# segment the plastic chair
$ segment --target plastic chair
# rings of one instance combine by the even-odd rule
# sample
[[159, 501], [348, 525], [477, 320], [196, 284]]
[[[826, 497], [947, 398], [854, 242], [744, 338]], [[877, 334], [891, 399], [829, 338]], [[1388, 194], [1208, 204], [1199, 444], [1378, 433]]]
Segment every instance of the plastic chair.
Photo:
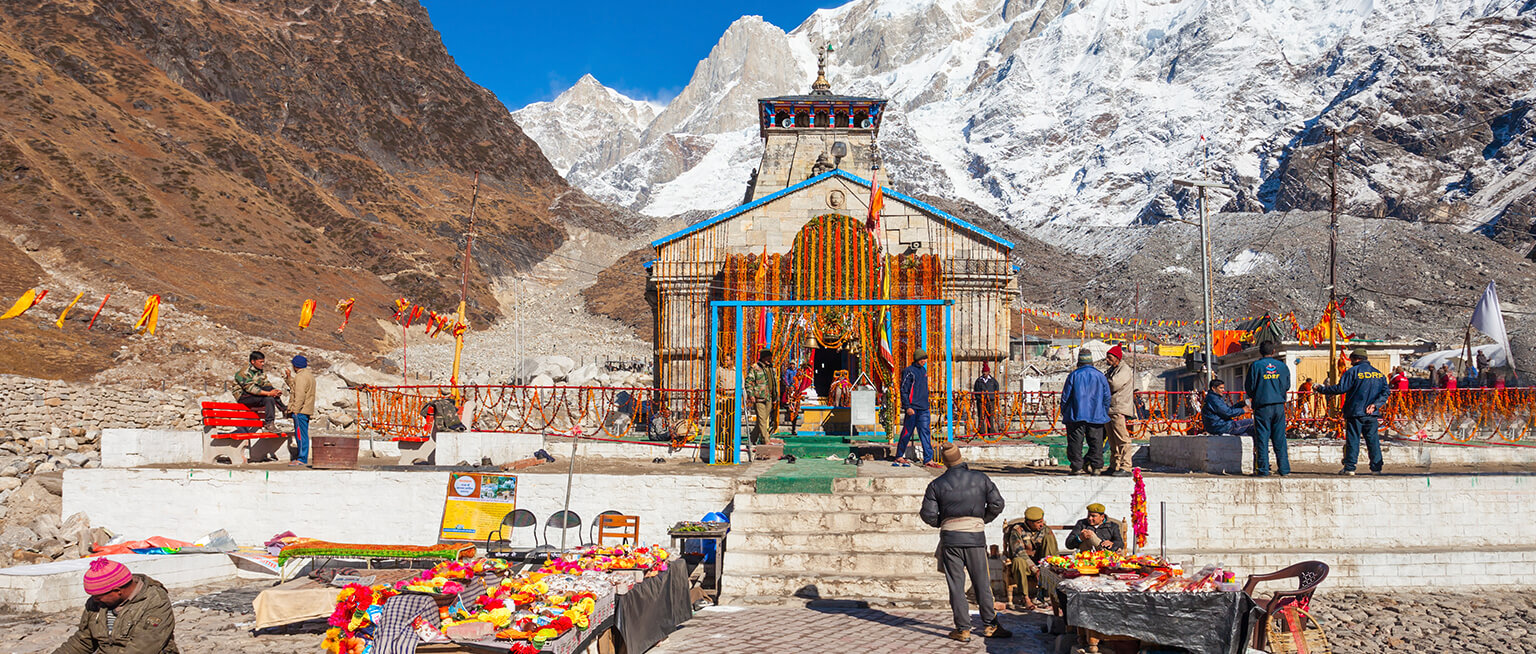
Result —
[[607, 510], [597, 515], [594, 519], [589, 527], [588, 536], [589, 543], [599, 543], [598, 536], [599, 529], [602, 521], [603, 516], [614, 515], [622, 515], [621, 512], [614, 510]]
[[500, 524], [488, 536], [485, 546], [488, 555], [494, 557], [500, 555], [513, 560], [523, 560], [533, 553], [541, 550], [537, 531], [532, 531], [534, 546], [530, 548], [513, 548], [503, 529], [509, 527], [513, 529], [537, 526], [538, 522], [536, 517], [532, 512], [525, 509], [515, 509], [504, 516]]
[[[544, 537], [545, 547], [552, 549], [556, 547], [549, 537], [548, 530], [552, 527], [560, 529], [562, 537], [565, 531], [572, 529], [577, 529], [577, 540], [580, 541], [580, 528], [582, 524], [582, 520], [578, 514], [572, 511], [557, 511], [545, 521], [544, 530]], [[566, 542], [565, 545], [584, 545], [579, 542], [573, 543]]]
[[1328, 576], [1329, 568], [1326, 563], [1318, 561], [1308, 561], [1292, 565], [1272, 573], [1249, 576], [1242, 591], [1251, 597], [1259, 582], [1277, 581], [1294, 578], [1298, 580], [1298, 589], [1291, 591], [1276, 591], [1266, 600], [1254, 599], [1255, 604], [1264, 612], [1255, 627], [1254, 633], [1255, 649], [1265, 649], [1265, 638], [1269, 619], [1287, 606], [1294, 606], [1304, 612], [1308, 610], [1310, 601], [1316, 589]]

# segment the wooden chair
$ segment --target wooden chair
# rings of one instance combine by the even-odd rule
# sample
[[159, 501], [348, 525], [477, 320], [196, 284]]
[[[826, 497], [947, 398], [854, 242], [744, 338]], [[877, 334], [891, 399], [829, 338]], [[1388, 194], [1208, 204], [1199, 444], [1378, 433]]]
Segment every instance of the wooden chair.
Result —
[[597, 540], [599, 546], [603, 545], [608, 538], [618, 539], [622, 543], [639, 544], [639, 516], [608, 514], [600, 517], [600, 523]]
[[601, 544], [598, 535], [598, 531], [604, 517], [611, 515], [622, 515], [621, 512], [614, 510], [607, 510], [597, 515], [589, 526], [587, 537], [587, 543]]
[[1292, 565], [1272, 573], [1249, 576], [1242, 590], [1251, 597], [1259, 582], [1279, 581], [1289, 579], [1295, 579], [1299, 582], [1297, 590], [1277, 591], [1266, 599], [1253, 598], [1257, 606], [1263, 611], [1263, 615], [1254, 630], [1254, 648], [1265, 650], [1269, 620], [1288, 607], [1292, 607], [1304, 613], [1308, 610], [1310, 601], [1316, 589], [1327, 577], [1329, 570], [1328, 564], [1318, 561], [1308, 561]]

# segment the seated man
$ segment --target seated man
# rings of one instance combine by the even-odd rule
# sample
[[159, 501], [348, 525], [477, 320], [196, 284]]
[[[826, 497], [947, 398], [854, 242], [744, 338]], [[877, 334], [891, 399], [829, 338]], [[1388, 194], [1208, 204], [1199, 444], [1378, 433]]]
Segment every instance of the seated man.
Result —
[[1004, 536], [1006, 560], [1009, 566], [1007, 584], [1009, 591], [1007, 600], [1012, 600], [1012, 590], [1015, 586], [1022, 587], [1024, 600], [1011, 606], [1014, 611], [1032, 611], [1037, 608], [1036, 599], [1042, 597], [1043, 590], [1040, 586], [1038, 578], [1039, 565], [1044, 558], [1059, 555], [1059, 548], [1053, 532], [1045, 523], [1043, 511], [1040, 507], [1028, 507], [1023, 519], [1011, 521], [1004, 526]]
[[[257, 412], [264, 421], [263, 430], [271, 431], [278, 410], [287, 415], [287, 408], [280, 399], [281, 391], [277, 390], [269, 383], [264, 369], [265, 357], [261, 351], [252, 351], [249, 356], [249, 365], [234, 376], [234, 393], [237, 402]], [[257, 428], [243, 427], [236, 430], [236, 433], [253, 433]]]
[[1104, 505], [1097, 503], [1087, 505], [1087, 517], [1076, 522], [1065, 542], [1066, 548], [1082, 551], [1110, 550], [1124, 553], [1124, 544], [1119, 523], [1107, 520]]
[[1205, 396], [1201, 414], [1206, 433], [1214, 434], [1252, 435], [1254, 431], [1254, 419], [1239, 419], [1243, 414], [1243, 407], [1247, 404], [1243, 399], [1232, 405], [1226, 403], [1224, 383], [1221, 379], [1213, 379]]
[[92, 560], [83, 578], [85, 591], [89, 596], [74, 634], [55, 650], [55, 654], [81, 654], [130, 652], [149, 654], [162, 654], [179, 652], [174, 637], [175, 619], [166, 589], [159, 581], [141, 574], [133, 574], [121, 563], [102, 557]]
[[439, 397], [425, 405], [420, 412], [420, 416], [432, 418], [431, 434], [434, 438], [441, 431], [453, 431], [462, 432], [467, 429], [460, 419], [458, 407], [451, 396], [448, 388], [441, 386], [438, 390]]

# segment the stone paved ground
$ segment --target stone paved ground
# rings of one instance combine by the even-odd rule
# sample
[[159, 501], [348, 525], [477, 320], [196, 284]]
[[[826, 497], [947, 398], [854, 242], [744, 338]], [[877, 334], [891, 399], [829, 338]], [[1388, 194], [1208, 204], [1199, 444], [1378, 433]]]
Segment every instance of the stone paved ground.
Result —
[[[1050, 652], [1053, 638], [1040, 632], [1046, 615], [1002, 613], [1003, 624], [1015, 632], [1014, 638], [955, 643], [944, 638], [951, 625], [948, 611], [935, 610], [780, 607], [721, 607], [705, 609], [651, 652], [655, 654], [764, 654], [780, 652], [831, 652], [837, 654], [950, 654], [986, 652], [993, 654], [1042, 654]], [[1314, 612], [1329, 635], [1332, 652], [1339, 654], [1462, 652], [1498, 654], [1536, 651], [1536, 590], [1422, 594], [1338, 592], [1316, 598]], [[176, 592], [177, 638], [181, 651], [190, 654], [236, 652], [307, 654], [319, 650], [320, 631], [253, 635], [247, 597], [263, 585], [231, 584]], [[72, 633], [77, 611], [46, 615], [0, 614], [0, 654], [51, 652]], [[234, 588], [248, 592], [209, 595]]]

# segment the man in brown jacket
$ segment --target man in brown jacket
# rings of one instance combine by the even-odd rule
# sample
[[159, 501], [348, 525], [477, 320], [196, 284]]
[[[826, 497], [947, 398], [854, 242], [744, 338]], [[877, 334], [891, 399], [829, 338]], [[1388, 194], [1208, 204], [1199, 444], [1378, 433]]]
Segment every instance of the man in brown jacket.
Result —
[[1129, 365], [1124, 362], [1123, 351], [1119, 345], [1114, 345], [1107, 354], [1106, 359], [1111, 366], [1106, 373], [1111, 393], [1110, 420], [1107, 431], [1111, 459], [1103, 475], [1108, 476], [1127, 477], [1131, 475], [1133, 444], [1127, 425], [1127, 419], [1135, 414], [1134, 401], [1134, 375]]
[[309, 463], [309, 423], [311, 416], [315, 413], [316, 395], [316, 382], [313, 374], [307, 366], [307, 358], [301, 354], [292, 359], [294, 372], [289, 382], [291, 410], [295, 428], [295, 434], [298, 450], [298, 457], [289, 465], [304, 465]]
[[174, 616], [167, 591], [161, 583], [145, 575], [131, 574], [123, 564], [101, 557], [92, 561], [84, 577], [85, 591], [90, 594], [76, 632], [53, 654], [180, 654], [174, 639]]

